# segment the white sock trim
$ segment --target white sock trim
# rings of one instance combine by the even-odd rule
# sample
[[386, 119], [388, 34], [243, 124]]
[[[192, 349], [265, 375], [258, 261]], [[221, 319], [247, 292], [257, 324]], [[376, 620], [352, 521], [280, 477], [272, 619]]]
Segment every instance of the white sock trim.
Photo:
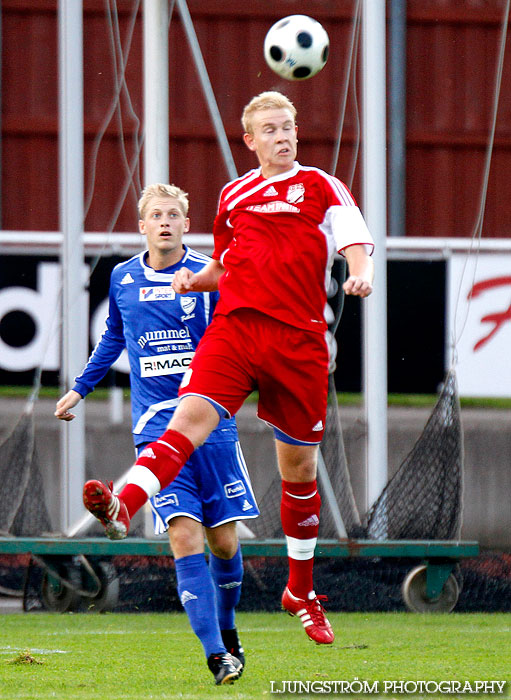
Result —
[[169, 448], [173, 450], [174, 452], [178, 453], [178, 450], [172, 445], [163, 440], [159, 439], [156, 442], [160, 444], [164, 445]]
[[159, 481], [152, 471], [151, 471], [146, 467], [142, 465], [134, 464], [128, 473], [127, 478], [127, 484], [133, 484], [138, 486], [145, 491], [149, 499], [150, 498], [155, 495], [162, 489]]
[[306, 500], [315, 496], [317, 492], [317, 490], [315, 490], [309, 494], [303, 496], [290, 493], [286, 489], [285, 493], [289, 496], [296, 499], [302, 500]]
[[287, 549], [288, 556], [293, 559], [300, 560], [306, 560], [314, 558], [314, 552], [317, 541], [317, 538], [299, 539], [286, 535]]

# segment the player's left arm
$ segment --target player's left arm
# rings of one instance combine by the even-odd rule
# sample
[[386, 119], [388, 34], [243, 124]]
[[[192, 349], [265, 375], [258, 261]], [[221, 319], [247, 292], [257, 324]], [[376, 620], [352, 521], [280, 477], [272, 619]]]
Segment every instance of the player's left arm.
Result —
[[196, 273], [184, 267], [177, 271], [172, 282], [172, 286], [176, 293], [182, 294], [188, 292], [205, 292], [218, 290], [218, 282], [225, 270], [223, 265], [219, 260], [212, 259], [209, 263]]
[[364, 298], [370, 295], [373, 289], [372, 285], [374, 276], [374, 264], [372, 259], [368, 254], [365, 245], [354, 244], [349, 246], [343, 250], [348, 266], [349, 273], [347, 279], [343, 285], [344, 292], [349, 295], [354, 295]]

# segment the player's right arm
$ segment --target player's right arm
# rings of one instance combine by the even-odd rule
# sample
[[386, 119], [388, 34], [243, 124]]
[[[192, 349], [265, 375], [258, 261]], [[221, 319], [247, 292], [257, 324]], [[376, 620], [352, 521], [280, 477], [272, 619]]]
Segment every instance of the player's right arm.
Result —
[[109, 313], [106, 323], [106, 329], [94, 349], [85, 367], [81, 373], [75, 380], [75, 386], [58, 400], [54, 415], [59, 419], [69, 421], [76, 417], [68, 410], [77, 405], [79, 401], [93, 391], [96, 385], [106, 374], [112, 365], [118, 358], [125, 347], [124, 329], [121, 315], [115, 297], [115, 287], [112, 274], [112, 279], [109, 292]]
[[77, 405], [83, 397], [76, 391], [72, 389], [65, 394], [56, 404], [56, 410], [54, 414], [59, 420], [70, 421], [75, 418], [75, 414], [71, 413], [70, 409]]
[[179, 269], [175, 274], [172, 284], [173, 289], [180, 294], [192, 291], [195, 292], [205, 292], [218, 290], [218, 282], [225, 269], [221, 262], [217, 260], [211, 260], [207, 265], [198, 272], [194, 273], [186, 267]]
[[225, 197], [232, 183], [228, 183], [223, 189], [220, 195], [217, 212], [213, 226], [214, 249], [211, 261], [196, 274], [186, 268], [182, 268], [175, 274], [172, 286], [176, 293], [183, 294], [187, 292], [206, 292], [217, 291], [220, 278], [225, 273], [225, 268], [221, 261], [223, 256], [232, 240], [233, 234], [232, 228], [228, 223], [228, 214]]

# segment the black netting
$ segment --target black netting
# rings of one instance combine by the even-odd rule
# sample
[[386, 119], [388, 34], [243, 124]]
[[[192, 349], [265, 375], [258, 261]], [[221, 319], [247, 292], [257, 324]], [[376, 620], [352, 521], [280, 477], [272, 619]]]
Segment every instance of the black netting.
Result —
[[[362, 527], [352, 489], [345, 452], [335, 384], [333, 373], [329, 378], [329, 394], [325, 433], [321, 448], [325, 470], [318, 469], [318, 483], [322, 498], [322, 504], [319, 537], [326, 539], [340, 537], [339, 520], [344, 527], [348, 537], [392, 540], [399, 539], [459, 539], [461, 529], [463, 469], [462, 430], [458, 397], [454, 372], [449, 372], [437, 402], [421, 435], [368, 514], [366, 528]], [[258, 539], [283, 537], [280, 518], [281, 480], [276, 471], [259, 500], [261, 516], [250, 523], [250, 528]]]
[[459, 539], [462, 519], [463, 451], [459, 402], [454, 372], [450, 371], [447, 376], [438, 400], [424, 430], [415, 445], [370, 511], [368, 518], [368, 537], [374, 539]]
[[27, 410], [23, 413], [10, 434], [4, 439], [0, 446], [0, 480], [3, 496], [0, 500], [0, 533], [18, 536], [35, 536], [51, 531], [51, 522], [44, 496], [43, 482], [35, 445], [34, 432], [33, 403], [29, 403]]

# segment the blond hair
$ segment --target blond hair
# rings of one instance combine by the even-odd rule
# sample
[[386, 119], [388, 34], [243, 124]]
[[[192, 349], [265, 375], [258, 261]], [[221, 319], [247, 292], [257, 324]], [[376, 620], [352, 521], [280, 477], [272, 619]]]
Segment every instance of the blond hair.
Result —
[[140, 219], [143, 220], [145, 216], [149, 202], [153, 197], [171, 197], [177, 200], [180, 209], [185, 217], [187, 217], [189, 205], [188, 194], [178, 187], [174, 185], [157, 183], [145, 187], [138, 202], [138, 210]]
[[244, 108], [241, 121], [245, 132], [251, 134], [252, 132], [252, 118], [255, 112], [270, 109], [288, 109], [295, 120], [297, 112], [292, 102], [284, 95], [277, 91], [266, 91], [254, 97]]

